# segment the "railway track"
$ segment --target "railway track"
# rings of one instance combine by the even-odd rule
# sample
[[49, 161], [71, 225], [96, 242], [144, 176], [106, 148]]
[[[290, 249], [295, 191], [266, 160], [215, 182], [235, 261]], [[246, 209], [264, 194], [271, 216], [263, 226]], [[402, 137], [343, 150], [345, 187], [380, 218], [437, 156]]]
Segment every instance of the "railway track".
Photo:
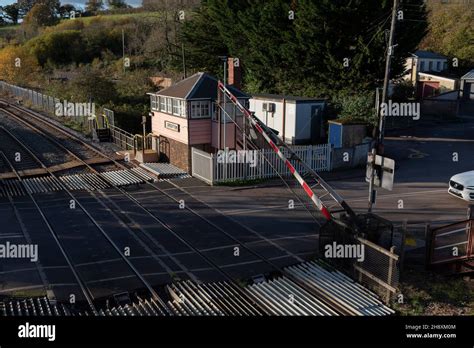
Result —
[[[296, 283], [308, 291], [332, 306], [342, 314], [348, 313], [330, 298], [326, 293], [316, 292], [311, 288], [292, 275], [287, 273], [283, 269], [267, 258], [254, 250], [225, 229], [231, 225], [235, 228], [235, 221], [230, 220], [220, 212], [214, 211], [222, 218], [219, 225], [215, 223], [208, 217], [203, 215], [198, 210], [185, 205], [179, 214], [183, 214], [183, 220], [191, 219], [190, 216], [197, 218], [204, 222], [205, 228], [194, 225], [193, 229], [199, 237], [199, 232], [208, 233], [214, 233], [224, 237], [246, 252], [269, 266], [275, 271], [283, 274]], [[168, 232], [185, 245], [192, 250], [226, 278], [234, 286], [237, 291], [241, 292], [240, 288], [233, 277], [219, 265], [217, 259], [213, 259], [201, 251], [202, 247], [196, 247], [196, 243], [199, 243], [199, 238], [192, 241], [189, 234], [183, 237], [187, 233], [182, 229], [177, 233], [177, 226], [170, 226], [156, 210], [144, 203], [122, 188], [118, 186], [108, 178], [88, 164], [83, 157], [84, 152], [74, 153], [74, 149], [64, 147], [73, 156], [78, 160], [83, 162], [84, 166], [106, 183], [118, 193], [122, 195], [132, 202], [143, 212], [162, 226]], [[21, 118], [21, 116], [16, 115], [20, 112], [27, 114], [29, 118], [41, 123], [48, 128], [52, 128], [56, 131], [62, 133], [62, 137], [71, 137], [88, 149], [88, 153], [92, 152], [107, 159], [116, 166], [124, 170], [129, 170], [129, 168], [115, 159], [107, 156], [91, 145], [86, 143], [71, 133], [51, 124], [47, 121], [33, 113], [9, 104], [8, 109], [15, 109], [16, 113], [10, 113], [11, 116]], [[165, 199], [176, 204], [180, 204], [182, 198], [178, 198], [174, 197], [161, 188], [156, 184], [143, 180], [144, 183], [159, 194], [159, 198]], [[212, 209], [203, 202], [198, 200], [181, 187], [174, 185], [173, 186], [197, 205], [208, 209]], [[132, 175], [138, 178], [143, 178], [141, 173], [132, 173]], [[246, 231], [255, 234], [255, 231]], [[101, 193], [105, 199], [107, 196]], [[295, 262], [301, 261], [295, 258]]]
[[[43, 130], [48, 132], [55, 140], [55, 142], [49, 142], [55, 146], [54, 150], [69, 155], [73, 152], [86, 161], [92, 161], [97, 158], [97, 150], [91, 147], [84, 141], [73, 135], [74, 134], [50, 122], [47, 122], [36, 115], [33, 114], [10, 104], [2, 104], [2, 108], [5, 113], [20, 124], [26, 126], [32, 131], [37, 134], [41, 134], [37, 129], [38, 125]], [[57, 146], [57, 143], [61, 144], [62, 146]], [[29, 127], [31, 125], [37, 127]], [[101, 158], [105, 157], [99, 156]]]
[[[95, 295], [95, 291], [88, 286], [89, 281], [85, 277], [85, 273], [78, 270], [77, 262], [71, 254], [71, 243], [69, 248], [64, 245], [69, 236], [64, 232], [67, 228], [58, 230], [51, 221], [51, 214], [48, 215], [45, 211], [47, 210], [37, 198], [26, 188], [26, 193], [44, 222], [50, 235], [54, 240], [69, 268], [72, 273], [83, 296], [94, 313], [96, 313], [96, 308], [94, 303], [98, 296]], [[63, 184], [62, 190], [68, 197], [72, 199], [70, 202], [74, 202], [100, 234], [108, 243], [116, 253], [115, 257], [122, 260], [121, 265], [130, 270], [133, 275], [145, 288], [155, 301], [161, 301], [158, 295], [153, 288], [138, 271], [134, 266], [124, 255], [122, 251], [92, 216], [88, 210], [82, 205], [77, 197]], [[15, 138], [11, 133], [7, 133], [11, 140], [17, 142], [18, 146], [22, 147], [24, 151], [42, 167], [46, 170], [46, 167], [36, 156], [32, 151], [24, 146], [19, 139]], [[20, 182], [24, 182], [14, 163], [11, 163], [2, 152], [1, 156], [15, 174]], [[48, 176], [56, 181], [59, 186], [61, 183], [55, 175], [51, 171]], [[45, 288], [51, 288], [46, 276], [42, 277]], [[13, 197], [6, 195], [12, 207], [16, 208]], [[120, 289], [123, 291], [129, 290], [127, 289]], [[82, 220], [80, 224], [85, 224]], [[32, 241], [31, 236], [28, 240]], [[126, 276], [130, 277], [130, 273]]]
[[[39, 168], [39, 167], [35, 160], [30, 156], [14, 141], [9, 137], [6, 130], [0, 125], [0, 149], [5, 155], [8, 161], [16, 163], [17, 168], [20, 171]], [[0, 160], [0, 173], [8, 173], [11, 169], [5, 158], [1, 157]]]

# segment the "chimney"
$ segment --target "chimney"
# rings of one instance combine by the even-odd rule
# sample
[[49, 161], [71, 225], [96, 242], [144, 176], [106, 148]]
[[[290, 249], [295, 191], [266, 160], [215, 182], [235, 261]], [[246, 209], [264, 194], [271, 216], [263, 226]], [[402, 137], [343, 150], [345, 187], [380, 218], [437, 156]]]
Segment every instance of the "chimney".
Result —
[[228, 84], [240, 90], [241, 90], [242, 86], [242, 72], [241, 68], [240, 61], [238, 58], [228, 58]]

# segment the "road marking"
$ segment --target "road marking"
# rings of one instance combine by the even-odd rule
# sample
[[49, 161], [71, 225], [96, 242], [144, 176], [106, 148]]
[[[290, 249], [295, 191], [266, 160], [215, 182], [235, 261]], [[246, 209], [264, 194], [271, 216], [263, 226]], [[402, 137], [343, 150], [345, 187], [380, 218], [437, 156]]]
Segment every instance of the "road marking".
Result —
[[412, 148], [408, 149], [413, 152], [410, 154], [409, 154], [408, 158], [413, 159], [421, 159], [429, 156], [431, 155], [427, 154], [415, 149], [410, 149]]
[[399, 141], [418, 141], [416, 142], [422, 141], [443, 142], [474, 142], [474, 140], [469, 139], [449, 138], [436, 138], [428, 137], [430, 138], [412, 137], [408, 138], [388, 137], [383, 138], [386, 140]]
[[[268, 210], [281, 209], [287, 210], [290, 211], [294, 209], [288, 209], [288, 204], [284, 205], [279, 205], [269, 206], [258, 208], [248, 209], [220, 210], [227, 215], [236, 215], [243, 214], [256, 213]], [[303, 205], [298, 202], [295, 202], [294, 205], [296, 207], [303, 207]]]

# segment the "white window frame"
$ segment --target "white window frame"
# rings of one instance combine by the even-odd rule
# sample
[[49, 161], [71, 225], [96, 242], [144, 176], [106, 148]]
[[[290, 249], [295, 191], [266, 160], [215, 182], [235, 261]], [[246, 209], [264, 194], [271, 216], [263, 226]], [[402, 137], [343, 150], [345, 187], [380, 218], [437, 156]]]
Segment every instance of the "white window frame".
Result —
[[[211, 118], [211, 103], [208, 99], [203, 101], [191, 101], [190, 110], [190, 117], [193, 119], [200, 119]], [[206, 108], [207, 109], [207, 113], [203, 113], [203, 112]]]
[[162, 112], [166, 112], [166, 98], [164, 97], [160, 97], [160, 111]]
[[166, 98], [166, 111], [168, 114], [172, 114], [172, 106], [173, 108], [172, 98]]
[[180, 100], [173, 98], [172, 101], [172, 109], [173, 115], [180, 116], [181, 116], [181, 105]]
[[156, 111], [158, 110], [157, 105], [157, 100], [159, 100], [159, 97], [155, 95], [151, 95], [151, 110]]

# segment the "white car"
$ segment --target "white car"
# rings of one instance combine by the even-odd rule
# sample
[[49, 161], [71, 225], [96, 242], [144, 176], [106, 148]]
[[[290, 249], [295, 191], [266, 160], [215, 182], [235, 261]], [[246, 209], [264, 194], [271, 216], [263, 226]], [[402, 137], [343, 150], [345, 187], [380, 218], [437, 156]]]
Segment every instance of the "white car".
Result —
[[448, 192], [452, 195], [467, 201], [474, 201], [474, 171], [470, 171], [458, 174], [457, 174], [452, 177], [449, 182], [449, 187]]

